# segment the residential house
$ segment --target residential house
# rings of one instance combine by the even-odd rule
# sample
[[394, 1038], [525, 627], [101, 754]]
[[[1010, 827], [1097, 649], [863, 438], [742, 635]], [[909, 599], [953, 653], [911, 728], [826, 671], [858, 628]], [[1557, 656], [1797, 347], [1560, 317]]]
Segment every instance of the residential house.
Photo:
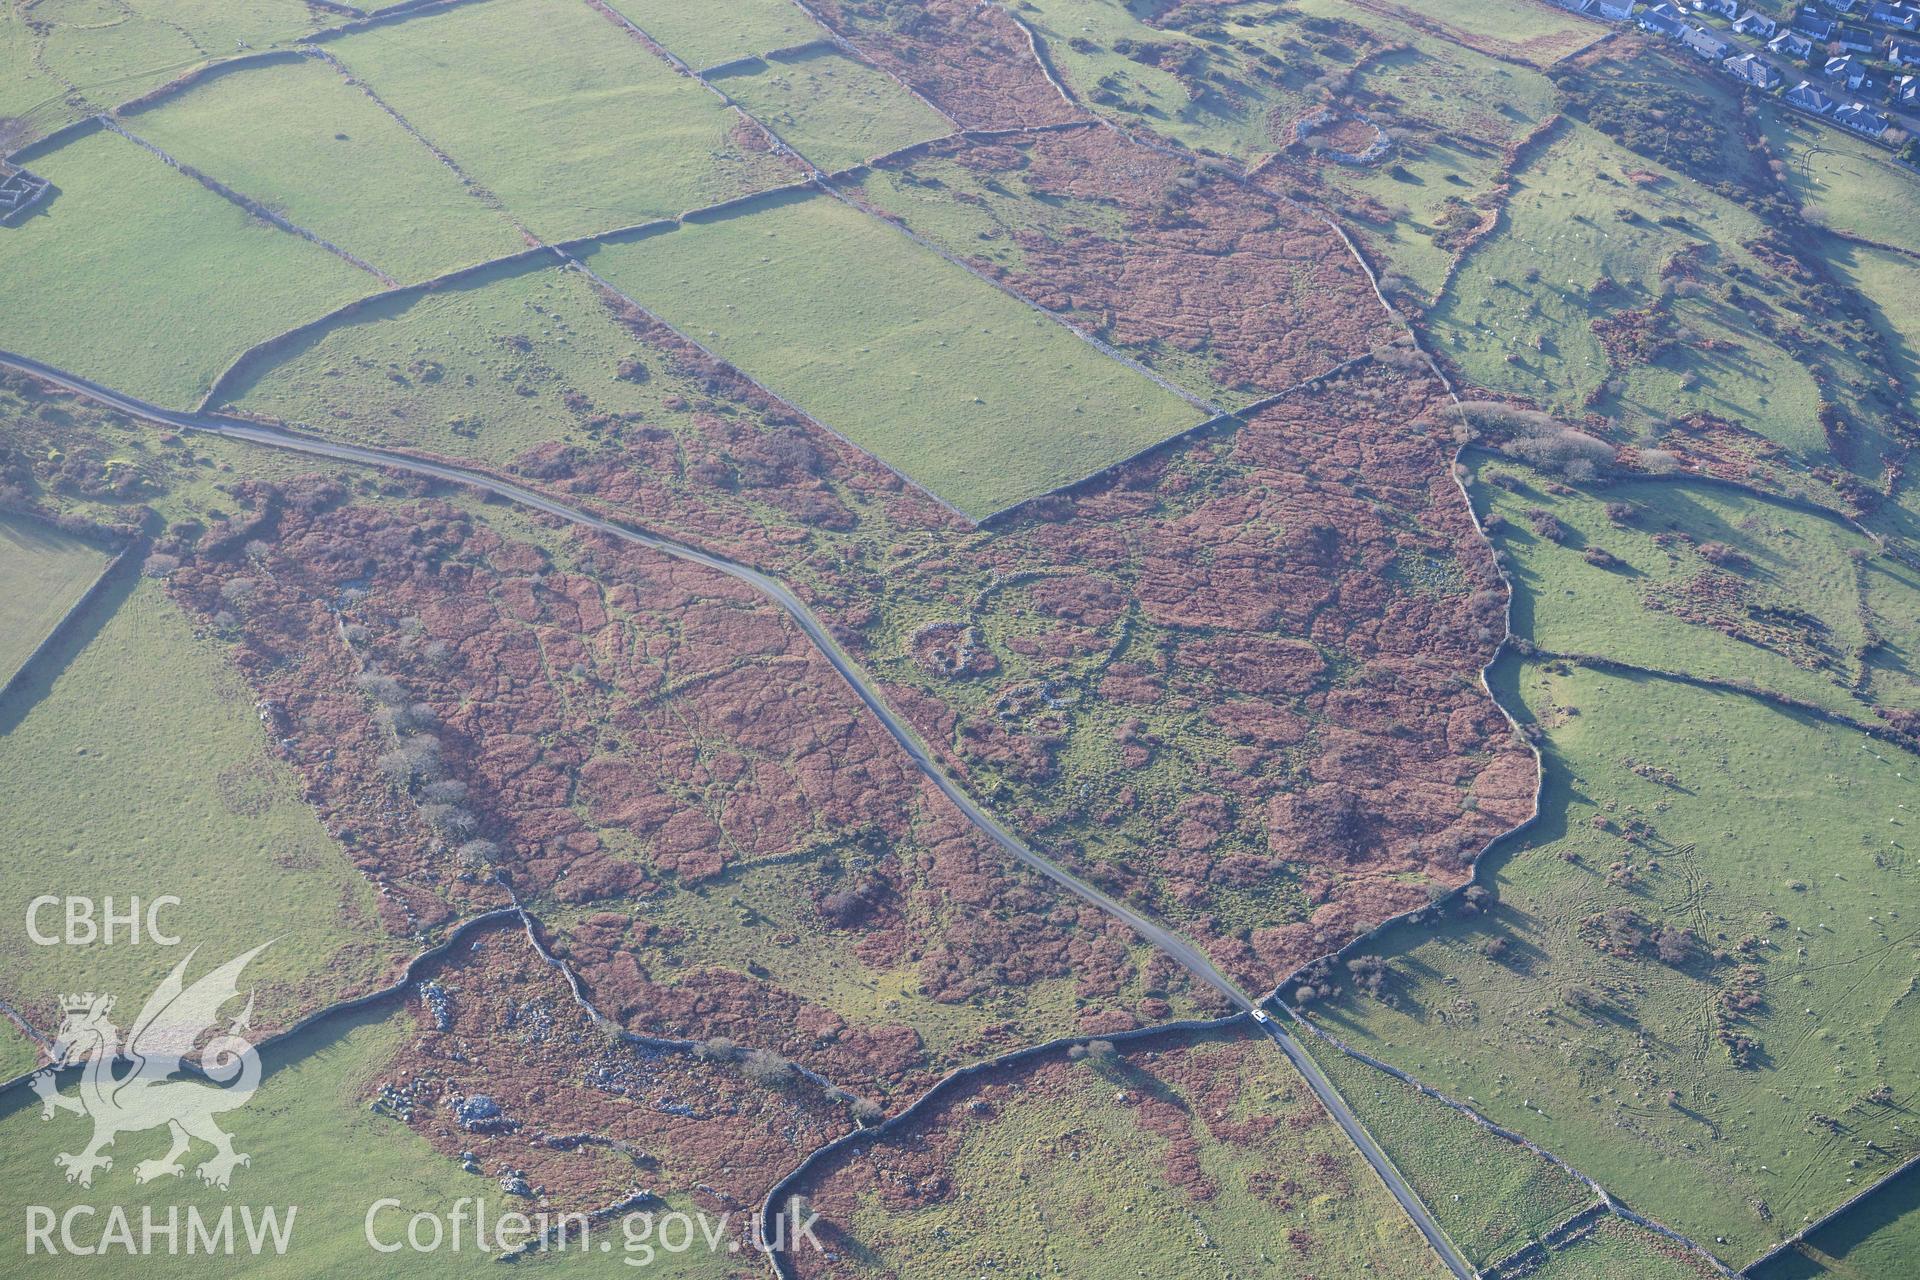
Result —
[[1879, 43], [1878, 37], [1870, 29], [1857, 25], [1848, 24], [1841, 26], [1835, 38], [1843, 48], [1852, 52], [1871, 53]]
[[1833, 110], [1836, 103], [1808, 81], [1804, 80], [1784, 94], [1786, 101], [1797, 107], [1823, 116]]
[[1776, 55], [1802, 61], [1812, 57], [1814, 45], [1810, 39], [1796, 32], [1788, 31], [1780, 34], [1768, 42], [1767, 49]]
[[1638, 0], [1597, 0], [1596, 10], [1603, 18], [1613, 21], [1627, 21], [1638, 7]]
[[1691, 8], [1698, 13], [1713, 14], [1731, 19], [1737, 16], [1739, 10], [1737, 0], [1691, 0]]
[[1732, 29], [1738, 34], [1761, 39], [1772, 39], [1779, 31], [1778, 23], [1772, 18], [1756, 10], [1749, 10], [1734, 20]]
[[1812, 40], [1823, 42], [1833, 39], [1837, 33], [1839, 24], [1814, 5], [1803, 5], [1796, 13], [1792, 22], [1793, 29]]
[[1859, 0], [1825, 0], [1826, 6], [1834, 12], [1844, 16], [1853, 14], [1859, 6]]
[[1850, 91], [1857, 92], [1870, 77], [1869, 69], [1860, 59], [1850, 55], [1827, 59], [1822, 72], [1826, 78], [1840, 82]]
[[1696, 27], [1685, 30], [1680, 41], [1696, 56], [1707, 62], [1722, 61], [1733, 53], [1733, 46], [1729, 41], [1703, 28]]
[[1902, 31], [1913, 32], [1920, 29], [1920, 10], [1897, 4], [1883, 3], [1876, 3], [1870, 11], [1869, 16], [1873, 21]]
[[1885, 134], [1891, 125], [1887, 118], [1869, 109], [1861, 102], [1854, 102], [1835, 111], [1832, 117], [1837, 123], [1869, 137], [1878, 138]]
[[1890, 45], [1888, 56], [1890, 61], [1899, 66], [1920, 66], [1920, 44], [1908, 42], [1894, 42]]
[[1760, 89], [1770, 91], [1782, 83], [1782, 76], [1769, 62], [1752, 53], [1727, 58], [1723, 63], [1724, 69], [1735, 78]]
[[1888, 101], [1896, 106], [1909, 108], [1920, 107], [1920, 76], [1906, 75], [1895, 80], [1888, 86], [1887, 97]]
[[1666, 3], [1660, 3], [1635, 14], [1634, 21], [1644, 30], [1677, 39], [1685, 33], [1686, 27], [1679, 13]]

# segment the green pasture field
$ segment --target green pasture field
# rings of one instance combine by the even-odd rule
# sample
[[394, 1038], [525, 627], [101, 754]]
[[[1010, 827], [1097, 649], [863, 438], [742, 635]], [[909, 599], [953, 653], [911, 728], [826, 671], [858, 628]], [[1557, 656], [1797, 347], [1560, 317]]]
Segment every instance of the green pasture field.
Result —
[[215, 76], [126, 120], [127, 128], [181, 160], [406, 283], [436, 275], [458, 266], [515, 253], [526, 246], [507, 218], [489, 207], [367, 95], [323, 61], [311, 58]]
[[[1382, 163], [1361, 169], [1326, 161], [1320, 175], [1338, 189], [1377, 200], [1394, 216], [1387, 223], [1359, 222], [1355, 228], [1380, 246], [1392, 270], [1409, 278], [1427, 298], [1438, 294], [1458, 250], [1448, 243], [1442, 221], [1480, 215], [1476, 201], [1487, 199], [1498, 180], [1506, 149], [1528, 135], [1557, 108], [1555, 90], [1546, 76], [1339, 0], [1307, 0], [1304, 12], [1364, 24], [1375, 36], [1404, 43], [1405, 50], [1371, 58], [1354, 80], [1358, 91], [1385, 99], [1385, 110], [1375, 110], [1375, 122], [1397, 132], [1402, 139]], [[1543, 5], [1525, 5], [1550, 16], [1555, 12]]]
[[9, 280], [9, 312], [0, 325], [0, 344], [126, 392], [176, 408], [190, 407], [207, 391], [221, 370], [250, 345], [381, 287], [375, 279], [320, 247], [261, 222], [123, 138], [99, 130], [28, 162], [58, 189], [28, 218], [0, 234], [0, 271]]
[[1915, 1258], [1920, 1256], [1920, 1170], [1908, 1170], [1878, 1187], [1861, 1202], [1813, 1232], [1793, 1250], [1750, 1271], [1752, 1280], [1909, 1280]]
[[0, 1018], [0, 1081], [9, 1080], [38, 1066], [40, 1062], [39, 1049], [11, 1019]]
[[0, 685], [4, 685], [104, 569], [110, 557], [98, 548], [31, 517], [0, 512]]
[[58, 0], [29, 9], [9, 4], [0, 15], [0, 148], [11, 150], [89, 113], [158, 86], [205, 59], [183, 34], [138, 17], [106, 0]]
[[1440, 131], [1450, 130], [1484, 142], [1517, 140], [1554, 111], [1558, 100], [1548, 76], [1494, 57], [1484, 51], [1441, 38], [1408, 23], [1375, 17], [1350, 0], [1303, 0], [1305, 11], [1357, 23], [1368, 20], [1378, 35], [1413, 46], [1409, 50], [1386, 54], [1368, 61], [1355, 82], [1361, 90], [1386, 96], [1413, 119]]
[[[1476, 502], [1501, 519], [1493, 540], [1506, 556], [1518, 588], [1513, 603], [1514, 630], [1548, 652], [1595, 654], [1665, 671], [1724, 681], [1742, 681], [1863, 719], [1873, 713], [1853, 691], [1870, 671], [1880, 677], [1871, 698], [1904, 707], [1920, 700], [1912, 665], [1915, 620], [1920, 617], [1920, 581], [1913, 570], [1875, 552], [1872, 542], [1839, 521], [1738, 492], [1683, 481], [1626, 483], [1565, 495], [1552, 494], [1544, 477], [1518, 465], [1483, 460], [1477, 471]], [[1715, 565], [1697, 550], [1714, 543], [1731, 549], [1739, 558]], [[1558, 522], [1560, 541], [1535, 530], [1539, 512]], [[1606, 511], [1611, 503], [1631, 507], [1630, 519], [1616, 525]], [[1618, 563], [1595, 565], [1586, 558], [1597, 549]], [[1684, 621], [1680, 611], [1699, 614], [1700, 622]]]
[[745, 63], [709, 80], [824, 172], [837, 172], [914, 143], [946, 136], [954, 130], [946, 120], [881, 71], [854, 60], [825, 45], [787, 58]]
[[[1214, 1136], [1193, 1097], [1151, 1058], [1125, 1049], [1113, 1067], [1074, 1064], [1064, 1082], [1023, 1080], [1010, 1097], [979, 1114], [957, 1107], [943, 1110], [939, 1122], [962, 1129], [960, 1153], [941, 1170], [960, 1193], [909, 1211], [891, 1211], [870, 1195], [845, 1227], [860, 1250], [848, 1249], [853, 1275], [896, 1275], [937, 1280], [993, 1274], [1025, 1276], [1068, 1275], [1084, 1280], [1132, 1280], [1141, 1275], [1206, 1280], [1272, 1275], [1428, 1277], [1446, 1275], [1439, 1261], [1336, 1128], [1324, 1119], [1301, 1132], [1279, 1123], [1243, 1144]], [[1240, 1065], [1232, 1121], [1319, 1108], [1303, 1082], [1278, 1052], [1261, 1045], [1258, 1054]], [[1200, 1170], [1218, 1189], [1202, 1200], [1168, 1181], [1169, 1139], [1146, 1129], [1135, 1114], [1143, 1096], [1169, 1103], [1194, 1135]], [[1285, 1210], [1252, 1188], [1254, 1179], [1298, 1183]], [[1222, 1050], [1205, 1042], [1190, 1051], [1201, 1063]]]
[[1480, 179], [1491, 179], [1494, 171], [1456, 138], [1438, 134], [1417, 152], [1364, 171], [1328, 163], [1323, 174], [1336, 187], [1379, 200], [1393, 216], [1386, 222], [1363, 222], [1351, 231], [1368, 241], [1391, 271], [1411, 282], [1423, 299], [1435, 296], [1444, 286], [1457, 252], [1436, 241], [1435, 234], [1443, 234], [1442, 219], [1450, 215], [1467, 216], [1455, 200], [1471, 202], [1476, 192], [1487, 189]]
[[1843, 233], [1920, 253], [1920, 226], [1915, 225], [1914, 210], [1920, 198], [1920, 176], [1899, 168], [1884, 151], [1842, 129], [1831, 127], [1787, 111], [1768, 111], [1761, 116], [1767, 138], [1784, 165], [1784, 176], [1809, 218]]
[[9, 6], [0, 16], [0, 151], [8, 150], [92, 112], [109, 109], [164, 84], [199, 64], [275, 46], [327, 23], [299, 0], [271, 0], [241, 5], [211, 0], [39, 0], [30, 6]]
[[1703, 1260], [1653, 1232], [1611, 1214], [1599, 1220], [1593, 1229], [1562, 1249], [1551, 1252], [1543, 1266], [1528, 1274], [1535, 1280], [1621, 1280], [1624, 1276], [1639, 1280], [1710, 1280], [1718, 1274]]
[[1869, 605], [1876, 624], [1877, 645], [1866, 653], [1863, 695], [1878, 706], [1912, 708], [1920, 705], [1920, 573], [1893, 560], [1873, 560], [1868, 578]]
[[[1818, 417], [1819, 391], [1803, 362], [1755, 330], [1722, 288], [1668, 288], [1661, 271], [1683, 250], [1698, 255], [1707, 271], [1761, 271], [1741, 246], [1764, 230], [1754, 215], [1685, 178], [1622, 149], [1589, 127], [1575, 123], [1518, 175], [1500, 226], [1467, 260], [1429, 318], [1434, 336], [1469, 377], [1486, 388], [1529, 397], [1558, 412], [1577, 415], [1589, 405], [1643, 431], [1657, 432], [1682, 412], [1705, 410], [1746, 426], [1780, 444], [1815, 456], [1827, 449]], [[1614, 371], [1592, 322], [1668, 299], [1678, 340], [1657, 360]]]
[[1914, 299], [1920, 296], [1920, 231], [1916, 231], [1912, 212], [1920, 198], [1920, 178], [1893, 165], [1883, 152], [1841, 130], [1821, 127], [1791, 113], [1777, 112], [1763, 117], [1769, 142], [1783, 161], [1784, 177], [1809, 218], [1841, 234], [1821, 238], [1825, 258], [1838, 277], [1866, 300], [1907, 390], [1910, 410], [1920, 407], [1920, 316], [1916, 316]]
[[1606, 34], [1611, 27], [1599, 21], [1582, 18], [1555, 7], [1526, 0], [1489, 0], [1485, 3], [1463, 4], [1455, 0], [1390, 0], [1390, 7], [1439, 26], [1449, 39], [1467, 47], [1527, 61], [1545, 67]]
[[[954, 256], [1019, 273], [1027, 263], [1022, 237], [1031, 235], [1058, 242], [1074, 228], [1084, 228], [1110, 239], [1125, 240], [1128, 219], [1108, 201], [1043, 190], [1028, 181], [1023, 168], [985, 174], [947, 157], [921, 155], [861, 173], [845, 185], [863, 202], [882, 211]], [[1215, 366], [1207, 352], [1187, 352], [1170, 343], [1120, 344], [1133, 359], [1191, 393], [1230, 407], [1253, 402], [1259, 393], [1229, 390], [1211, 375]], [[1107, 319], [1098, 309], [1070, 307], [1064, 314], [1085, 331], [1100, 332]]]
[[[1037, 199], [1019, 170], [990, 179], [1004, 190], [998, 194], [986, 185], [987, 177], [950, 158], [922, 155], [900, 163], [868, 170], [847, 181], [844, 186], [867, 204], [901, 220], [914, 231], [952, 253], [1018, 272], [1028, 260], [1017, 233], [1049, 234], [1056, 213]], [[1107, 234], [1121, 233], [1124, 224], [1108, 205], [1061, 195], [1057, 204], [1083, 224]]]
[[900, 231], [826, 196], [775, 199], [719, 220], [591, 250], [590, 265], [629, 296], [838, 432], [976, 519], [1087, 476], [1200, 421], [1205, 414], [1079, 339], [1065, 328], [909, 240]]
[[1896, 365], [1908, 388], [1910, 405], [1920, 413], [1920, 317], [1913, 302], [1920, 297], [1920, 258], [1845, 242], [1828, 241], [1826, 258], [1839, 275], [1868, 301], [1877, 326], [1887, 343]]
[[716, 4], [690, 5], [681, 0], [614, 0], [612, 7], [697, 71], [743, 57], [755, 56], [825, 38], [827, 33], [811, 21], [792, 0], [723, 0]]
[[[1309, 82], [1324, 71], [1352, 64], [1359, 52], [1334, 40], [1325, 59], [1287, 44], [1299, 32], [1291, 15], [1268, 4], [1224, 6], [1213, 23], [1220, 35], [1207, 38], [1181, 30], [1151, 26], [1135, 14], [1140, 7], [1097, 0], [1029, 0], [1021, 15], [1039, 33], [1061, 75], [1092, 108], [1187, 145], [1250, 160], [1272, 153], [1291, 140], [1291, 121], [1318, 105], [1306, 90]], [[1127, 55], [1148, 45], [1172, 50], [1155, 65]], [[1166, 66], [1180, 59], [1191, 59], [1193, 91]], [[1262, 55], [1285, 65], [1267, 63]]]
[[[1558, 1153], [1619, 1196], [1742, 1264], [1897, 1166], [1917, 1145], [1901, 1121], [1920, 1090], [1910, 986], [1919, 933], [1907, 910], [1920, 875], [1913, 834], [1920, 798], [1916, 759], [1855, 732], [1777, 710], [1747, 696], [1562, 666], [1505, 664], [1497, 674], [1503, 701], [1546, 730], [1547, 782], [1541, 822], [1488, 857], [1479, 878], [1498, 898], [1486, 913], [1390, 929], [1372, 949], [1389, 964], [1382, 1000], [1354, 993], [1310, 1007], [1322, 1025]], [[1660, 928], [1693, 932], [1667, 961], [1636, 937]]]
[[[594, 435], [584, 420], [596, 412], [640, 414], [650, 422], [671, 420], [662, 402], [685, 387], [666, 375], [665, 363], [614, 323], [586, 276], [557, 266], [521, 263], [479, 273], [452, 286], [371, 304], [353, 316], [249, 365], [228, 385], [229, 406], [361, 442], [413, 448], [501, 465], [540, 443], [590, 444]], [[627, 360], [638, 360], [647, 378], [618, 376]]]
[[[382, 1279], [402, 1268], [407, 1276], [466, 1277], [498, 1263], [499, 1254], [478, 1252], [473, 1237], [474, 1205], [467, 1202], [462, 1250], [454, 1251], [448, 1216], [463, 1197], [484, 1200], [489, 1229], [506, 1211], [537, 1213], [541, 1205], [502, 1194], [494, 1178], [466, 1174], [399, 1120], [369, 1111], [363, 1098], [382, 1081], [394, 1053], [414, 1031], [412, 1014], [388, 1004], [321, 1024], [262, 1054], [265, 1075], [254, 1100], [217, 1118], [251, 1163], [234, 1171], [228, 1192], [203, 1186], [193, 1169], [212, 1149], [197, 1143], [184, 1159], [185, 1176], [136, 1183], [134, 1165], [165, 1153], [165, 1130], [123, 1133], [111, 1149], [113, 1169], [97, 1174], [92, 1189], [68, 1186], [53, 1156], [82, 1149], [90, 1128], [84, 1119], [63, 1113], [43, 1123], [36, 1097], [23, 1087], [0, 1098], [0, 1212], [23, 1227], [31, 1204], [62, 1214], [73, 1205], [99, 1205], [97, 1216], [75, 1218], [76, 1243], [99, 1244], [110, 1205], [123, 1206], [138, 1241], [144, 1208], [164, 1227], [170, 1209], [178, 1210], [181, 1252], [169, 1257], [164, 1234], [137, 1264], [141, 1276]], [[725, 1252], [715, 1255], [702, 1247], [677, 1255], [660, 1252], [645, 1270], [624, 1265], [620, 1227], [608, 1223], [591, 1253], [577, 1249], [520, 1263], [536, 1275], [567, 1274], [724, 1277], [734, 1275]], [[375, 1235], [385, 1244], [405, 1241], [409, 1215], [424, 1211], [440, 1215], [446, 1235], [438, 1252], [377, 1253], [366, 1240], [368, 1211], [385, 1198], [401, 1202], [375, 1218]], [[239, 1215], [240, 1205], [294, 1213], [285, 1254], [250, 1255]], [[189, 1205], [210, 1225], [231, 1206], [236, 1249], [232, 1256], [185, 1252]], [[33, 1261], [36, 1274], [79, 1279], [129, 1264], [117, 1247], [97, 1257], [42, 1253]], [[24, 1252], [24, 1233], [13, 1238]], [[601, 1254], [599, 1240], [614, 1246]]]
[[586, 4], [550, 4], [540, 0], [494, 0], [357, 33], [327, 46], [337, 57], [534, 232], [553, 242], [662, 219], [794, 179], [797, 175], [771, 156], [747, 151], [732, 137], [739, 120], [719, 99], [674, 69], [621, 26]]
[[[61, 992], [94, 990], [116, 992], [123, 1004], [140, 1000], [193, 947], [209, 967], [271, 940], [248, 972], [259, 983], [259, 1022], [280, 1025], [385, 972], [390, 960], [411, 947], [385, 938], [376, 918], [374, 894], [304, 802], [291, 768], [268, 755], [267, 736], [244, 686], [214, 641], [201, 637], [155, 581], [139, 578], [110, 587], [99, 602], [103, 619], [70, 638], [78, 649], [53, 676], [28, 682], [0, 706], [0, 790], [8, 797], [0, 844], [0, 954], [5, 963], [4, 997], [43, 1030]], [[180, 898], [160, 919], [183, 945], [46, 946], [33, 944], [24, 928], [29, 901], [48, 894], [152, 901], [163, 894]], [[59, 932], [58, 908], [40, 915], [41, 933]]]
[[1318, 1037], [1307, 1034], [1300, 1039], [1365, 1126], [1468, 1259], [1482, 1268], [1504, 1259], [1591, 1204], [1596, 1199], [1584, 1184], [1518, 1145], [1495, 1136], [1465, 1116], [1379, 1070], [1341, 1052]]
[[[144, 19], [183, 31], [208, 58], [231, 56], [244, 44], [250, 50], [290, 41], [302, 34], [346, 20], [346, 15], [318, 14], [301, 0], [253, 0], [243, 5], [224, 0], [126, 0], [124, 7]], [[371, 8], [377, 5], [355, 5], [347, 7]], [[36, 17], [43, 5], [34, 5]]]

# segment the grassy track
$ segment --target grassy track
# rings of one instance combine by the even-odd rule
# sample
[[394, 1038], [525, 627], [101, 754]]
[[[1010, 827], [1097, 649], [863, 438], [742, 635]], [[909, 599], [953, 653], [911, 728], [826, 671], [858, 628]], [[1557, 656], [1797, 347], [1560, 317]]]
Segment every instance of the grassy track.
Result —
[[691, 67], [699, 69], [824, 38], [825, 33], [789, 0], [721, 0], [717, 3], [690, 5], [681, 0], [613, 0], [612, 7], [644, 30]]
[[271, 228], [119, 136], [97, 131], [30, 163], [59, 190], [35, 215], [0, 236], [0, 271], [9, 280], [9, 311], [0, 326], [8, 345], [106, 381], [168, 406], [189, 407], [245, 347], [380, 287], [372, 277], [307, 241]]
[[[0, 940], [1, 994], [44, 1027], [56, 995], [68, 990], [110, 990], [137, 1001], [181, 958], [172, 948], [150, 946], [47, 947], [30, 944], [23, 928], [28, 901], [42, 894], [154, 898], [169, 893], [183, 900], [162, 921], [215, 964], [272, 938], [275, 944], [253, 966], [261, 986], [260, 1013], [278, 1022], [327, 1002], [340, 990], [382, 972], [394, 945], [381, 939], [372, 893], [302, 800], [292, 771], [267, 755], [265, 733], [243, 688], [212, 641], [199, 637], [155, 582], [139, 579], [130, 592], [114, 587], [101, 603], [119, 606], [50, 684], [29, 684], [3, 709], [9, 729], [0, 740], [0, 791], [7, 795], [6, 822], [0, 832], [0, 914], [15, 923]], [[52, 914], [41, 917], [43, 931], [58, 924]]]
[[109, 560], [105, 553], [42, 522], [25, 517], [0, 512], [0, 684], [4, 684], [49, 633], [58, 620], [99, 575]]
[[[1624, 1199], [1699, 1239], [1726, 1238], [1722, 1256], [1741, 1262], [1890, 1169], [1915, 1141], [1896, 1127], [1920, 1084], [1911, 1053], [1914, 924], [1901, 909], [1919, 876], [1911, 835], [1920, 803], [1915, 761], [1862, 736], [1771, 710], [1748, 697], [1546, 666], [1503, 671], [1504, 697], [1548, 731], [1547, 819], [1490, 864], [1499, 907], [1483, 916], [1392, 930], [1377, 948], [1393, 969], [1384, 1001], [1354, 997], [1319, 1012], [1330, 1027], [1560, 1153]], [[1691, 960], [1664, 964], [1647, 941], [1617, 956], [1602, 913], [1616, 909], [1697, 935]], [[1717, 1024], [1756, 1043], [1744, 1068], [1716, 1035]], [[1717, 1012], [1743, 988], [1760, 994], [1752, 1008]], [[1893, 1106], [1868, 1099], [1884, 1083]], [[1496, 937], [1508, 950], [1496, 958], [1485, 950]]]
[[355, 34], [329, 46], [342, 61], [543, 238], [560, 240], [649, 221], [791, 180], [792, 173], [768, 156], [746, 150], [732, 136], [738, 120], [720, 101], [585, 3], [499, 0]]
[[825, 46], [793, 58], [754, 62], [711, 80], [822, 170], [831, 173], [916, 142], [942, 137], [953, 131], [948, 122], [886, 75]]
[[507, 219], [490, 209], [360, 89], [317, 58], [217, 76], [128, 121], [132, 130], [177, 157], [406, 282], [440, 274], [466, 264], [512, 253], [525, 246]]
[[591, 265], [637, 301], [962, 510], [977, 517], [1083, 477], [1195, 423], [1204, 415], [1056, 324], [880, 223], [825, 196], [781, 201], [729, 219], [594, 250]]

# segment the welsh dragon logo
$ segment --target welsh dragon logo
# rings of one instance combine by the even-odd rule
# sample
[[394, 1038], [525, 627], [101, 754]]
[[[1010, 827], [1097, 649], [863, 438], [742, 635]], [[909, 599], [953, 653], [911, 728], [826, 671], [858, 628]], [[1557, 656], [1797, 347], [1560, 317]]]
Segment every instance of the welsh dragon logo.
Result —
[[[43, 1121], [62, 1110], [93, 1119], [93, 1138], [80, 1153], [55, 1156], [68, 1181], [90, 1187], [96, 1170], [112, 1170], [112, 1158], [102, 1153], [119, 1135], [166, 1126], [171, 1132], [171, 1148], [160, 1158], [141, 1161], [134, 1169], [137, 1182], [185, 1174], [181, 1160], [196, 1139], [214, 1147], [214, 1154], [196, 1168], [201, 1181], [226, 1190], [235, 1167], [251, 1163], [248, 1155], [234, 1151], [231, 1139], [214, 1117], [247, 1104], [261, 1079], [258, 1051], [243, 1035], [252, 1014], [252, 999], [226, 1030], [208, 1041], [199, 1054], [197, 1071], [184, 1060], [205, 1033], [216, 1026], [221, 1008], [237, 996], [241, 970], [269, 944], [262, 944], [186, 986], [184, 976], [193, 954], [181, 961], [146, 1001], [122, 1045], [119, 1031], [109, 1018], [113, 997], [90, 994], [62, 997], [64, 1019], [49, 1053], [50, 1065], [31, 1077], [31, 1086], [41, 1099]], [[56, 1071], [83, 1062], [77, 1097], [59, 1092]]]

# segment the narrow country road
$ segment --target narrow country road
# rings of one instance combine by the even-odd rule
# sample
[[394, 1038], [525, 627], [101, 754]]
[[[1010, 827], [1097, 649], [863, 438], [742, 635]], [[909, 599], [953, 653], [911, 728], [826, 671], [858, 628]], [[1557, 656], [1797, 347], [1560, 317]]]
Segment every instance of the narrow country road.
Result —
[[1458, 1280], [1474, 1280], [1475, 1272], [1322, 1071], [1283, 1024], [1274, 1020], [1191, 943], [1039, 854], [982, 808], [938, 765], [916, 732], [893, 712], [851, 658], [840, 649], [821, 620], [781, 582], [753, 568], [662, 535], [611, 521], [489, 474], [373, 448], [325, 440], [283, 428], [265, 426], [214, 415], [167, 410], [18, 354], [0, 350], [0, 366], [61, 388], [132, 417], [191, 432], [209, 434], [323, 458], [423, 476], [479, 490], [605, 535], [717, 571], [748, 585], [786, 612], [924, 774], [978, 830], [1018, 861], [1115, 918], [1176, 960], [1192, 975], [1221, 993], [1236, 1009], [1251, 1014], [1280, 1048]]

